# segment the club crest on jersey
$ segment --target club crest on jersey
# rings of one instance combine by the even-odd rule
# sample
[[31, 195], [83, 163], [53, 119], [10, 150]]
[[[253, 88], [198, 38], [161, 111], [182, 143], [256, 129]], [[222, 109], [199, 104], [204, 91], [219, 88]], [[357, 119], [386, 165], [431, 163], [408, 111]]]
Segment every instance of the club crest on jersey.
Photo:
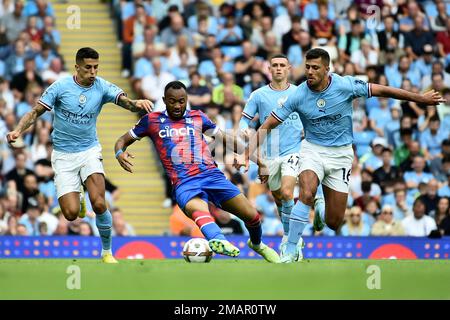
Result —
[[186, 118], [186, 123], [188, 124], [192, 124], [193, 123], [193, 119], [191, 118]]
[[321, 99], [317, 100], [316, 104], [318, 108], [324, 108], [326, 104], [326, 103], [324, 99]]
[[287, 101], [288, 97], [289, 96], [285, 96], [280, 98], [277, 100], [277, 103], [279, 108], [282, 108], [286, 101]]
[[86, 103], [87, 99], [85, 95], [81, 94], [79, 97], [79, 102], [80, 104], [84, 104]]
[[166, 118], [161, 117], [160, 119], [161, 123], [164, 123], [166, 119]]

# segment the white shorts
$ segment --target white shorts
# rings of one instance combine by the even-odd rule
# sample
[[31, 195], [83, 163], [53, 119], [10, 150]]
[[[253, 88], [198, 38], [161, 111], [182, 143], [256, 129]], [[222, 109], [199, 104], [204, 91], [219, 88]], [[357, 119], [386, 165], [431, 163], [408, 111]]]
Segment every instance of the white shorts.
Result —
[[52, 166], [55, 173], [55, 184], [58, 198], [70, 192], [80, 192], [82, 182], [84, 183], [87, 178], [94, 173], [99, 173], [104, 174], [104, 171], [102, 163], [103, 160], [101, 152], [102, 150], [100, 145], [81, 152], [73, 153], [67, 153], [54, 150], [51, 157]]
[[301, 146], [300, 155], [300, 173], [306, 170], [311, 170], [316, 173], [321, 183], [331, 189], [339, 192], [348, 193], [349, 191], [349, 183], [354, 155], [353, 149], [351, 145], [339, 147], [327, 147], [314, 144], [303, 139]]
[[295, 153], [284, 156], [272, 159], [267, 159], [266, 161], [269, 172], [268, 185], [270, 190], [273, 191], [277, 190], [281, 188], [281, 180], [283, 176], [289, 176], [297, 178], [300, 172], [299, 161], [300, 158], [299, 153]]

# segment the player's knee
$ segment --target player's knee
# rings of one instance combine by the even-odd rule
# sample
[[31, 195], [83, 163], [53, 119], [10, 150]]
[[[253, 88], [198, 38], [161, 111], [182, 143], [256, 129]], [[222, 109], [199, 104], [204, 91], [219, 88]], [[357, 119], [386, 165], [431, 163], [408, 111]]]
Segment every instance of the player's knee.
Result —
[[306, 190], [302, 191], [300, 196], [301, 200], [304, 204], [311, 205], [313, 205], [312, 204], [314, 200], [314, 194], [311, 190], [305, 189]]
[[96, 199], [93, 203], [91, 200], [92, 207], [95, 213], [97, 214], [101, 214], [105, 212], [107, 208], [106, 205], [105, 200], [102, 198], [98, 198], [100, 199]]
[[287, 189], [282, 189], [281, 192], [281, 197], [283, 201], [288, 201], [292, 199], [293, 199], [293, 192], [291, 190]]
[[77, 219], [78, 217], [79, 211], [71, 210], [62, 210], [62, 212], [65, 218], [69, 221], [73, 221]]

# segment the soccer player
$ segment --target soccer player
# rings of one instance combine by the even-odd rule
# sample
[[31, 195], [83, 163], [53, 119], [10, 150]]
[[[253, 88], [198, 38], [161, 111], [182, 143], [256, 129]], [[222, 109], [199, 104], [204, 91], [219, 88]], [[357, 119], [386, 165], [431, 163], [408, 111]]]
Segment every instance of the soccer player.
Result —
[[55, 172], [55, 182], [58, 199], [64, 217], [70, 221], [76, 220], [78, 216], [83, 217], [85, 209], [80, 210], [80, 198], [81, 182], [87, 187], [93, 209], [96, 214], [96, 224], [99, 231], [102, 243], [102, 260], [106, 263], [118, 263], [112, 254], [111, 245], [111, 236], [112, 218], [105, 202], [105, 181], [102, 160], [101, 148], [96, 133], [96, 121], [104, 103], [111, 102], [133, 112], [144, 111], [151, 112], [153, 106], [151, 102], [146, 100], [130, 100], [120, 88], [97, 76], [99, 61], [99, 53], [91, 48], [86, 47], [78, 50], [75, 63], [76, 75], [64, 78], [55, 82], [47, 88], [31, 111], [22, 118], [15, 129], [7, 134], [8, 143], [14, 143], [24, 131], [34, 124], [44, 112], [54, 110], [54, 117], [52, 137], [53, 141], [52, 166]]
[[[246, 150], [246, 163], [248, 168], [248, 155], [253, 153], [264, 139], [266, 133], [287, 119], [292, 112], [298, 111], [305, 131], [305, 139], [302, 143], [300, 151], [300, 196], [291, 213], [288, 240], [285, 253], [280, 262], [289, 263], [295, 261], [299, 253], [297, 244], [308, 221], [310, 209], [313, 205], [316, 212], [314, 220], [314, 229], [320, 231], [326, 225], [336, 231], [343, 222], [346, 207], [349, 188], [349, 181], [354, 153], [352, 147], [353, 138], [352, 125], [352, 102], [354, 98], [377, 96], [412, 101], [428, 105], [434, 105], [445, 101], [438, 92], [431, 91], [422, 95], [395, 88], [376, 84], [368, 83], [350, 76], [342, 77], [329, 71], [330, 57], [326, 51], [319, 48], [308, 50], [305, 56], [305, 65], [307, 80], [298, 86], [294, 94], [290, 95], [282, 107], [274, 110], [257, 132], [257, 139], [252, 140]], [[319, 197], [315, 199], [318, 183], [322, 183], [325, 201]], [[317, 214], [316, 207], [325, 206], [325, 210], [320, 210], [324, 214]], [[292, 137], [282, 137], [288, 139]]]
[[166, 112], [153, 112], [142, 117], [138, 123], [133, 128], [118, 139], [115, 146], [116, 157], [121, 166], [127, 171], [132, 172], [132, 155], [125, 151], [128, 146], [144, 137], [149, 136], [153, 141], [165, 170], [172, 182], [175, 199], [179, 206], [187, 216], [194, 220], [208, 241], [211, 248], [214, 252], [234, 257], [239, 255], [240, 250], [229, 242], [222, 233], [209, 212], [208, 201], [239, 217], [244, 221], [250, 236], [248, 246], [270, 262], [279, 262], [279, 257], [276, 252], [261, 241], [261, 223], [260, 216], [248, 200], [235, 185], [225, 178], [224, 174], [218, 169], [205, 140], [203, 134], [222, 139], [225, 135], [203, 112], [196, 110], [186, 110], [187, 100], [187, 93], [185, 85], [177, 80], [166, 85], [163, 100], [166, 106]]
[[[265, 162], [268, 167], [268, 186], [272, 193], [277, 204], [279, 214], [283, 223], [284, 235], [282, 241], [280, 255], [282, 257], [287, 240], [287, 236], [289, 231], [289, 219], [291, 211], [294, 205], [294, 199], [293, 194], [299, 172], [299, 154], [302, 131], [303, 127], [298, 112], [292, 112], [277, 132], [272, 131], [267, 137], [268, 145], [265, 149]], [[294, 93], [297, 87], [289, 83], [288, 79], [291, 67], [287, 57], [282, 54], [276, 54], [270, 58], [269, 70], [272, 77], [271, 83], [256, 90], [251, 94], [243, 111], [240, 123], [240, 129], [248, 135], [248, 129], [251, 122], [258, 113], [259, 116], [258, 121], [260, 125], [269, 117], [270, 113], [278, 107], [279, 109], [287, 99], [289, 95]], [[301, 248], [302, 240], [299, 241], [299, 259], [302, 260]]]

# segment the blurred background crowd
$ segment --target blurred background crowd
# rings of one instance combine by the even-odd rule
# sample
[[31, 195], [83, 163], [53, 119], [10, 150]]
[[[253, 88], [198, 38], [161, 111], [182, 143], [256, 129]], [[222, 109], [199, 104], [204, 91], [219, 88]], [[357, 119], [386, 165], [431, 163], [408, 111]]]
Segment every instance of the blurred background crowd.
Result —
[[[352, 75], [366, 81], [392, 86], [414, 92], [440, 91], [448, 103], [432, 106], [381, 98], [355, 99], [353, 122], [355, 159], [352, 171], [346, 221], [337, 234], [344, 235], [388, 235], [437, 236], [450, 234], [450, 1], [338, 0], [267, 0], [198, 1], [176, 0], [127, 1], [113, 0], [109, 3], [122, 55], [122, 77], [128, 78], [135, 96], [152, 100], [158, 110], [163, 109], [162, 99], [164, 86], [174, 79], [183, 81], [188, 88], [189, 108], [203, 111], [223, 130], [238, 130], [242, 110], [251, 92], [269, 83], [268, 59], [272, 54], [281, 53], [286, 54], [292, 65], [291, 82], [298, 85], [305, 80], [304, 53], [312, 47], [323, 47], [331, 56], [331, 71], [343, 75]], [[72, 73], [58, 53], [61, 41], [51, 4], [45, 0], [14, 1], [2, 0], [0, 4], [0, 131], [3, 138], [34, 104], [46, 87], [58, 79]], [[41, 235], [96, 234], [92, 212], [87, 218], [68, 224], [59, 213], [50, 161], [51, 149], [52, 114], [48, 111], [14, 148], [1, 140], [0, 234]], [[249, 198], [263, 217], [263, 231], [265, 235], [282, 235], [282, 226], [277, 213], [277, 206], [267, 187], [258, 183], [255, 166], [246, 174], [227, 164], [219, 163], [220, 168]], [[121, 191], [109, 181], [107, 198], [114, 215], [114, 228], [117, 235], [134, 235], [133, 228], [124, 221], [121, 210], [113, 205]], [[171, 234], [197, 235], [199, 231], [175, 204], [170, 220]], [[246, 230], [237, 218], [217, 208], [211, 208], [219, 225], [228, 234], [243, 234]], [[311, 225], [305, 231], [306, 235], [336, 235], [334, 231], [326, 229], [320, 234], [315, 234]], [[162, 206], [172, 206], [170, 185], [166, 183], [167, 198]]]

